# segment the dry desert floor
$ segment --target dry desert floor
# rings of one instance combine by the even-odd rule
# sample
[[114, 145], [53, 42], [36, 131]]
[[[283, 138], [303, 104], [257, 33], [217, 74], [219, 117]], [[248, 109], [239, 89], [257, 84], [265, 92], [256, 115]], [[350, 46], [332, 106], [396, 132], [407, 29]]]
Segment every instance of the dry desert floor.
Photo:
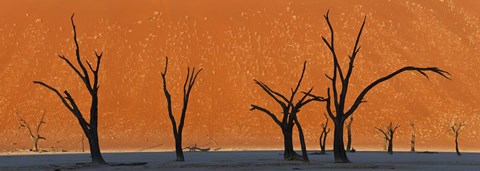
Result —
[[399, 152], [389, 155], [383, 152], [361, 152], [349, 153], [348, 156], [353, 163], [343, 164], [339, 164], [333, 163], [333, 155], [330, 151], [325, 155], [309, 155], [311, 162], [283, 161], [281, 151], [227, 151], [223, 152], [185, 152], [186, 162], [175, 162], [175, 152], [134, 152], [104, 153], [104, 157], [110, 164], [106, 166], [89, 165], [90, 158], [88, 153], [16, 154], [4, 154], [0, 155], [0, 170], [350, 170], [354, 169], [369, 170], [439, 170], [480, 170], [480, 153], [465, 153], [461, 156], [457, 156], [455, 153], [445, 152], [436, 153], [428, 152], [410, 153], [412, 152]]

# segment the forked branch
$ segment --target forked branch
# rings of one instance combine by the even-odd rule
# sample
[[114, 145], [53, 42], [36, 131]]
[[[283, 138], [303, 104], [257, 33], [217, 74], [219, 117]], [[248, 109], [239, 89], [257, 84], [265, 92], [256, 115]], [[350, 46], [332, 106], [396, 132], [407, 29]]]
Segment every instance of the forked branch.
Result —
[[448, 77], [451, 76], [449, 72], [440, 69], [436, 67], [430, 67], [422, 68], [410, 66], [408, 66], [400, 69], [384, 77], [380, 78], [369, 85], [359, 94], [351, 108], [345, 113], [345, 118], [348, 118], [358, 107], [362, 102], [366, 94], [373, 88], [381, 83], [390, 79], [405, 71], [416, 71], [421, 73], [428, 78], [428, 76], [426, 76], [425, 72], [432, 72], [436, 74], [438, 74], [447, 79], [451, 79]]

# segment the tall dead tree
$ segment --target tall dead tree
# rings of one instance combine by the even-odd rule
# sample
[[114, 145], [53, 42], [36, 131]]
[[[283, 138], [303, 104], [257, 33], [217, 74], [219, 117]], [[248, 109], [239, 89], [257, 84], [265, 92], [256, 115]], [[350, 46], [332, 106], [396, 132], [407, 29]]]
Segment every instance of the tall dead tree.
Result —
[[46, 112], [44, 111], [38, 123], [35, 128], [35, 130], [33, 130], [30, 126], [18, 113], [18, 110], [16, 113], [18, 121], [20, 125], [20, 128], [26, 128], [28, 132], [28, 134], [32, 140], [32, 147], [31, 151], [37, 152], [39, 151], [38, 144], [39, 140], [46, 140], [46, 138], [40, 135], [40, 131], [41, 125], [45, 123], [44, 120], [44, 119]]
[[187, 75], [183, 87], [183, 103], [181, 112], [180, 121], [178, 127], [173, 113], [172, 106], [171, 96], [167, 88], [167, 84], [166, 77], [168, 66], [168, 57], [166, 57], [165, 68], [161, 74], [163, 82], [163, 88], [167, 103], [167, 108], [169, 117], [172, 125], [175, 142], [175, 147], [176, 151], [177, 161], [185, 161], [184, 157], [182, 145], [182, 137], [184, 124], [188, 105], [190, 94], [198, 75], [203, 69], [199, 69], [197, 72], [195, 67], [190, 71], [189, 66], [187, 69]]
[[329, 120], [325, 113], [324, 114], [324, 115], [326, 119], [325, 123], [321, 123], [321, 125], [322, 131], [319, 139], [320, 143], [320, 147], [321, 151], [320, 154], [326, 154], [325, 151], [326, 141], [329, 131], [330, 133], [330, 128], [328, 128], [328, 124]]
[[412, 131], [411, 140], [411, 147], [410, 151], [413, 152], [415, 152], [415, 135], [414, 122], [412, 121], [410, 121], [410, 127]]
[[[306, 67], [307, 62], [305, 61], [303, 66], [303, 70], [295, 88], [291, 90], [291, 94], [289, 99], [285, 96], [272, 89], [264, 83], [260, 81], [254, 79], [254, 82], [258, 85], [272, 98], [280, 105], [282, 113], [281, 119], [278, 119], [276, 114], [265, 108], [252, 104], [250, 111], [257, 110], [261, 111], [271, 117], [276, 124], [281, 128], [284, 141], [284, 160], [296, 160], [309, 161], [307, 153], [306, 148], [303, 131], [300, 123], [297, 118], [297, 115], [302, 107], [313, 101], [325, 101], [324, 97], [315, 96], [310, 94], [313, 90], [313, 88], [309, 88], [308, 92], [303, 92], [304, 95], [299, 99], [297, 103], [294, 103], [295, 97], [297, 94], [305, 73]], [[298, 155], [294, 150], [293, 145], [292, 135], [294, 126], [296, 126], [298, 130], [302, 151], [302, 156]]]
[[89, 113], [90, 115], [90, 120], [91, 121], [87, 122], [77, 104], [74, 99], [71, 95], [67, 90], [64, 91], [65, 97], [55, 88], [43, 82], [39, 81], [33, 81], [33, 83], [40, 85], [54, 92], [60, 99], [64, 105], [77, 119], [89, 142], [91, 156], [92, 158], [92, 163], [101, 164], [106, 164], [106, 163], [102, 156], [99, 144], [98, 133], [98, 102], [99, 104], [98, 95], [99, 85], [98, 83], [99, 79], [98, 75], [103, 52], [99, 54], [95, 51], [96, 60], [96, 67], [93, 67], [91, 63], [87, 60], [85, 61], [87, 65], [91, 72], [90, 74], [82, 61], [80, 53], [79, 45], [77, 39], [76, 27], [74, 21], [74, 13], [71, 17], [71, 22], [73, 29], [73, 38], [76, 49], [75, 52], [76, 56], [76, 60], [79, 67], [74, 66], [74, 64], [68, 59], [65, 56], [61, 55], [59, 57], [68, 64], [71, 68], [82, 81], [91, 97], [91, 101]]
[[347, 96], [355, 60], [360, 49], [359, 43], [366, 19], [366, 15], [359, 31], [351, 54], [348, 55], [349, 61], [347, 70], [342, 70], [342, 66], [340, 64], [336, 53], [334, 41], [335, 40], [333, 28], [329, 19], [329, 13], [328, 11], [324, 17], [328, 25], [331, 36], [330, 41], [322, 36], [324, 42], [330, 51], [333, 57], [333, 76], [329, 76], [326, 74], [327, 78], [331, 81], [331, 87], [327, 89], [327, 101], [326, 106], [327, 112], [334, 122], [334, 154], [335, 162], [342, 163], [350, 162], [346, 154], [343, 137], [344, 126], [345, 120], [351, 116], [359, 106], [361, 103], [365, 102], [364, 98], [368, 92], [381, 83], [390, 79], [406, 71], [414, 71], [419, 73], [428, 78], [426, 72], [432, 72], [440, 75], [448, 79], [449, 73], [434, 67], [420, 67], [406, 66], [384, 77], [379, 78], [372, 83], [365, 87], [355, 99], [350, 107], [346, 106]]
[[346, 126], [347, 128], [347, 142], [346, 151], [348, 152], [352, 151], [351, 146], [352, 140], [351, 135], [352, 137], [351, 129], [351, 125], [353, 121], [353, 115], [352, 117], [351, 115], [350, 120], [347, 124]]
[[390, 122], [389, 126], [384, 130], [376, 127], [374, 128], [383, 134], [385, 138], [388, 142], [388, 148], [387, 152], [390, 154], [393, 154], [393, 144], [394, 134], [397, 128], [401, 127], [400, 126], [398, 123], [394, 128], [393, 126], [391, 122]]
[[454, 123], [451, 127], [451, 129], [453, 132], [455, 136], [455, 146], [456, 152], [458, 156], [461, 156], [461, 153], [459, 151], [458, 141], [458, 137], [461, 132], [461, 128], [465, 126], [463, 123]]

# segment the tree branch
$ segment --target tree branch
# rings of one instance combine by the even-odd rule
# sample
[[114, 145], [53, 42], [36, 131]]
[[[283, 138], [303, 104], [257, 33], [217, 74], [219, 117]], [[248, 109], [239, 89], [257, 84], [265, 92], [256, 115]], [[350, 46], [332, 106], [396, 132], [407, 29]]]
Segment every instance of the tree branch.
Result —
[[77, 39], [76, 27], [74, 21], [74, 15], [76, 14], [72, 14], [71, 18], [71, 22], [74, 33], [74, 43], [76, 48], [75, 53], [76, 51], [76, 58], [78, 63], [80, 67], [83, 72], [84, 77], [83, 78], [84, 81], [86, 85], [88, 90], [91, 91], [92, 91], [92, 88], [90, 82], [89, 75], [86, 69], [81, 60], [80, 52], [79, 47], [79, 45]]
[[[304, 75], [306, 69], [307, 61], [304, 61], [302, 72], [300, 77], [294, 90], [292, 90], [291, 98], [290, 98], [289, 102], [289, 106], [293, 106], [293, 102], [295, 95], [297, 92], [300, 86], [303, 79]], [[306, 97], [305, 95], [303, 99]]]
[[185, 82], [186, 85], [187, 81], [189, 82], [187, 89], [187, 94], [185, 94], [185, 84], [184, 87], [184, 100], [183, 104], [182, 113], [179, 125], [179, 133], [182, 134], [187, 110], [190, 93], [196, 81], [196, 79], [198, 75], [202, 70], [203, 69], [199, 69], [195, 74], [195, 67], [194, 67], [190, 76], [189, 75], [187, 72], [187, 78]]
[[389, 140], [390, 142], [390, 140], [386, 132], [383, 130], [379, 128], [375, 127], [375, 129], [379, 131], [384, 135], [385, 139]]
[[65, 99], [67, 99], [70, 103], [72, 106], [72, 112], [76, 118], [77, 118], [79, 122], [82, 127], [87, 128], [87, 130], [90, 130], [90, 123], [86, 122], [86, 121], [82, 115], [82, 114], [76, 103], [73, 98], [67, 90], [65, 90], [64, 93], [66, 95]]
[[328, 115], [332, 118], [331, 119], [335, 121], [336, 117], [334, 116], [332, 111], [331, 108], [331, 99], [330, 92], [330, 88], [327, 88], [327, 96], [328, 94], [326, 101], [326, 107]]
[[252, 108], [251, 107], [250, 111], [257, 110], [264, 112], [266, 114], [271, 117], [278, 126], [282, 127], [282, 122], [280, 122], [276, 116], [268, 110], [264, 108], [252, 104], [251, 106]]
[[33, 81], [34, 84], [38, 84], [54, 92], [61, 100], [64, 105], [73, 113], [73, 107], [71, 107], [66, 100], [61, 94], [58, 90], [40, 81]]
[[44, 116], [45, 118], [46, 111], [44, 111], [37, 126], [36, 131], [37, 137], [40, 138], [40, 133], [39, 135], [40, 128], [43, 123], [45, 123], [44, 120]]
[[167, 88], [166, 76], [168, 65], [168, 57], [169, 56], [165, 57], [166, 62], [165, 63], [165, 67], [164, 72], [161, 73], [162, 78], [163, 82], [163, 87], [165, 96], [167, 101], [167, 105], [168, 113], [170, 120], [172, 124], [174, 135], [176, 140], [178, 134], [177, 125], [173, 114], [171, 102], [171, 96]]
[[379, 84], [392, 78], [403, 72], [408, 71], [423, 71], [421, 72], [429, 71], [440, 75], [447, 79], [449, 79], [450, 74], [446, 71], [439, 69], [435, 67], [430, 67], [422, 68], [410, 66], [406, 66], [384, 77], [380, 78], [369, 85], [361, 92], [350, 109], [345, 113], [346, 117], [344, 118], [347, 118], [355, 111], [362, 101], [362, 100], [369, 91], [373, 88]]
[[76, 67], [64, 56], [63, 55], [59, 55], [59, 59], [60, 58], [66, 62], [75, 72], [82, 80], [82, 82], [85, 78], [84, 77]]
[[365, 16], [362, 24], [357, 36], [354, 47], [352, 53], [349, 57], [350, 60], [348, 70], [345, 78], [342, 82], [342, 90], [340, 94], [340, 103], [339, 101], [340, 108], [344, 109], [346, 97], [347, 97], [348, 90], [349, 86], [349, 82], [352, 72], [353, 72], [354, 64], [357, 54], [360, 49], [358, 46], [361, 36], [366, 20], [366, 16]]
[[[283, 108], [286, 108], [287, 106], [287, 104], [284, 104], [290, 102], [284, 96], [277, 92], [276, 92], [268, 87], [267, 85], [261, 82], [254, 79], [255, 83], [258, 85], [271, 97]], [[275, 95], [276, 95], [286, 101], [284, 102], [280, 101]]]

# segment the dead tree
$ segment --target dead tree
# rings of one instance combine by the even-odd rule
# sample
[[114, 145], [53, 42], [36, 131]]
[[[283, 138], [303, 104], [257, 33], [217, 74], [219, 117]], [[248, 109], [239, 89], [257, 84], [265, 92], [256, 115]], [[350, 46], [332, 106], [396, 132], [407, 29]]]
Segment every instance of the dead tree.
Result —
[[163, 88], [167, 103], [167, 108], [169, 117], [172, 125], [175, 142], [175, 147], [176, 151], [177, 161], [184, 161], [184, 158], [182, 144], [182, 136], [184, 124], [190, 95], [192, 89], [194, 85], [198, 75], [203, 69], [199, 69], [197, 72], [195, 66], [191, 72], [189, 66], [187, 69], [187, 75], [183, 87], [183, 103], [181, 112], [180, 121], [177, 128], [177, 123], [174, 116], [172, 109], [172, 105], [171, 96], [167, 88], [167, 84], [166, 77], [168, 66], [168, 57], [166, 57], [165, 68], [161, 74], [163, 81]]
[[84, 143], [84, 134], [82, 134], [81, 139], [81, 146], [82, 152], [85, 152]]
[[461, 128], [465, 126], [463, 123], [454, 123], [451, 128], [451, 129], [455, 135], [455, 146], [456, 152], [458, 156], [461, 156], [461, 153], [459, 152], [458, 141], [458, 137], [461, 131]]
[[379, 131], [384, 135], [386, 141], [387, 139], [388, 143], [388, 148], [387, 152], [392, 155], [393, 153], [393, 144], [394, 134], [397, 128], [398, 128], [401, 126], [398, 124], [397, 123], [395, 127], [393, 127], [391, 121], [389, 125], [385, 130], [375, 127], [375, 129]]
[[188, 149], [188, 151], [192, 152], [196, 152], [200, 151], [201, 152], [205, 152], [210, 151], [210, 148], [209, 147], [205, 148], [201, 148], [196, 145], [198, 144], [192, 144], [194, 145], [190, 145], [182, 149]]
[[326, 117], [326, 121], [325, 123], [321, 123], [322, 131], [319, 139], [320, 143], [320, 147], [321, 151], [320, 154], [326, 154], [325, 152], [326, 140], [327, 136], [330, 131], [330, 128], [328, 128], [328, 124], [329, 120], [325, 113], [324, 112], [325, 119]]
[[[310, 94], [313, 90], [313, 88], [309, 88], [308, 92], [303, 92], [304, 94], [298, 101], [298, 102], [294, 104], [295, 97], [297, 94], [305, 73], [306, 67], [307, 62], [305, 61], [303, 66], [303, 70], [295, 88], [291, 90], [291, 94], [289, 98], [275, 91], [268, 86], [264, 83], [260, 81], [254, 79], [254, 82], [258, 85], [272, 98], [279, 104], [282, 110], [282, 114], [280, 119], [278, 119], [276, 114], [265, 108], [252, 104], [250, 111], [258, 110], [266, 114], [271, 117], [276, 124], [281, 128], [284, 140], [284, 160], [296, 160], [309, 161], [307, 153], [305, 144], [303, 131], [300, 123], [297, 118], [297, 115], [302, 107], [313, 101], [325, 101], [324, 97], [315, 96]], [[292, 135], [294, 126], [296, 126], [298, 130], [302, 151], [302, 156], [298, 155], [294, 150], [293, 145]]]
[[331, 87], [327, 89], [327, 101], [326, 106], [327, 112], [334, 122], [334, 154], [335, 162], [342, 163], [350, 162], [347, 157], [344, 146], [343, 133], [345, 120], [351, 116], [359, 106], [361, 103], [365, 102], [364, 98], [368, 92], [381, 83], [390, 79], [406, 71], [414, 71], [419, 73], [428, 78], [426, 72], [432, 72], [440, 75], [448, 79], [449, 73], [434, 67], [420, 67], [406, 66], [384, 77], [379, 78], [362, 90], [358, 96], [357, 96], [350, 107], [346, 106], [347, 96], [351, 76], [352, 76], [355, 60], [360, 49], [359, 43], [366, 19], [365, 17], [359, 31], [351, 54], [348, 55], [349, 61], [347, 70], [343, 70], [340, 64], [336, 53], [334, 41], [334, 31], [329, 19], [329, 13], [328, 11], [324, 17], [328, 25], [330, 31], [331, 37], [329, 42], [326, 38], [322, 36], [324, 42], [330, 51], [333, 57], [333, 76], [325, 75], [331, 82]]
[[412, 131], [411, 140], [411, 147], [410, 151], [413, 152], [415, 152], [415, 135], [414, 122], [412, 121], [410, 121], [410, 127]]
[[352, 138], [351, 137], [352, 133], [351, 132], [351, 125], [353, 121], [353, 116], [351, 116], [350, 119], [349, 124], [348, 122], [346, 126], [347, 128], [347, 142], [346, 151], [349, 152], [353, 151], [353, 149], [351, 149]]
[[98, 133], [98, 95], [99, 85], [98, 83], [99, 79], [98, 75], [103, 52], [99, 54], [95, 50], [96, 62], [96, 67], [92, 66], [92, 64], [86, 59], [86, 63], [91, 72], [90, 74], [81, 59], [79, 45], [77, 39], [76, 27], [74, 23], [74, 14], [71, 17], [71, 22], [73, 29], [73, 38], [76, 49], [75, 52], [76, 56], [76, 60], [79, 67], [74, 66], [74, 64], [68, 59], [65, 56], [61, 55], [59, 57], [68, 64], [71, 68], [82, 81], [91, 97], [91, 103], [89, 113], [90, 115], [89, 120], [91, 121], [87, 122], [77, 104], [74, 99], [71, 95], [67, 90], [64, 91], [65, 97], [55, 88], [43, 82], [39, 81], [33, 81], [33, 83], [40, 85], [54, 92], [60, 99], [64, 105], [77, 119], [89, 142], [91, 156], [92, 158], [92, 163], [101, 164], [106, 164], [106, 163], [102, 156], [99, 144]]
[[32, 147], [31, 151], [37, 152], [39, 151], [38, 144], [39, 140], [46, 140], [46, 138], [40, 135], [40, 131], [41, 125], [45, 123], [44, 120], [44, 119], [46, 112], [44, 111], [37, 125], [36, 126], [35, 130], [32, 130], [32, 129], [28, 123], [16, 112], [17, 117], [20, 125], [20, 128], [23, 127], [27, 129], [29, 135], [32, 140]]

